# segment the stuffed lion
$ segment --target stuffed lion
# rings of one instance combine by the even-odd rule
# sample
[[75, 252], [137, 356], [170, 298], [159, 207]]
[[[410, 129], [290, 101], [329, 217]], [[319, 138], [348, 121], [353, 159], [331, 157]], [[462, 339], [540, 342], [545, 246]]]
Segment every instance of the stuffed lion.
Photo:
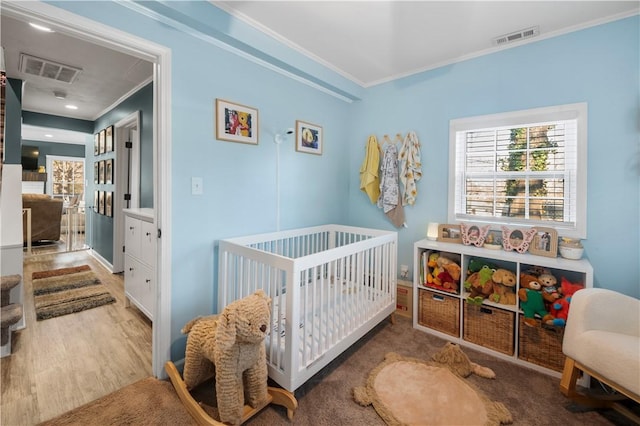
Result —
[[270, 299], [261, 289], [253, 294], [235, 301], [224, 308], [222, 314], [196, 318], [189, 322], [182, 330], [183, 335], [188, 333], [183, 379], [188, 389], [192, 389], [215, 374], [217, 405], [221, 422], [236, 425], [240, 424], [246, 395], [248, 404], [254, 408], [264, 404], [268, 398], [266, 354], [264, 340], [269, 331], [270, 319]]

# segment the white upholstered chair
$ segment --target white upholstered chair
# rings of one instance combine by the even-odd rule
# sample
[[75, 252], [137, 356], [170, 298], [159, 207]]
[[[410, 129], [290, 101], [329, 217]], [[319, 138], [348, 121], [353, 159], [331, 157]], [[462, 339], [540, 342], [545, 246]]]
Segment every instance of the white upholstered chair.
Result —
[[594, 407], [605, 407], [614, 408], [638, 422], [640, 419], [627, 409], [610, 398], [597, 399], [587, 393], [579, 392], [575, 386], [581, 371], [610, 387], [619, 393], [640, 403], [640, 300], [611, 290], [596, 288], [587, 288], [575, 293], [570, 302], [570, 309], [563, 339], [563, 351], [566, 356], [565, 366], [560, 385], [561, 392], [578, 403]]

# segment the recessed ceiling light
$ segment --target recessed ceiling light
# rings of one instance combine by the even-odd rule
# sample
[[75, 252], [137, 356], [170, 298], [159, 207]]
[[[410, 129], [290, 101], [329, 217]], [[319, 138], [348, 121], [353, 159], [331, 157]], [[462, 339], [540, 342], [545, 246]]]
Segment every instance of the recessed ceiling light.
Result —
[[41, 31], [46, 32], [54, 32], [51, 28], [38, 24], [33, 23], [29, 23], [30, 26]]
[[58, 99], [66, 99], [66, 93], [61, 91], [54, 91], [54, 97]]
[[45, 134], [44, 136], [48, 138], [52, 138], [54, 136], [51, 134]]
[[65, 106], [67, 109], [76, 110], [78, 109], [78, 107], [74, 105], [69, 104]]

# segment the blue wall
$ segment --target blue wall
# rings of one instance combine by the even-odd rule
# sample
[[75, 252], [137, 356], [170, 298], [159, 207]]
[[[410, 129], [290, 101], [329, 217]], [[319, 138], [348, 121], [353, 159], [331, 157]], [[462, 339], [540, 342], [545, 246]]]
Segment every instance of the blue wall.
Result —
[[[183, 358], [185, 341], [178, 330], [192, 317], [215, 310], [216, 286], [215, 241], [228, 237], [276, 230], [276, 146], [272, 140], [275, 131], [294, 126], [296, 118], [318, 124], [324, 127], [325, 150], [322, 156], [297, 153], [290, 141], [280, 146], [280, 229], [327, 223], [343, 223], [389, 229], [394, 228], [360, 191], [358, 174], [367, 135], [416, 131], [423, 144], [423, 173], [416, 206], [406, 209], [408, 228], [400, 230], [399, 263], [412, 265], [412, 242], [424, 237], [428, 221], [446, 221], [448, 165], [448, 125], [453, 118], [584, 101], [589, 102], [588, 225], [587, 255], [595, 267], [596, 284], [638, 296], [639, 270], [639, 180], [638, 165], [639, 23], [636, 17], [507, 50], [352, 93], [362, 101], [347, 103], [202, 40], [110, 2], [55, 2], [57, 6], [172, 48], [172, 231], [172, 359]], [[260, 142], [257, 146], [219, 141], [214, 138], [214, 102], [217, 97], [260, 109]], [[203, 28], [209, 35], [223, 38], [245, 25], [222, 15], [213, 5], [208, 16], [204, 2], [181, 5], [165, 3], [166, 8], [181, 8], [179, 18]], [[204, 178], [204, 196], [191, 196], [190, 185], [192, 176]], [[270, 45], [264, 48], [285, 63], [288, 55]], [[291, 62], [311, 73], [298, 54], [290, 53]], [[612, 223], [621, 225], [619, 231], [612, 230]], [[314, 79], [327, 71], [319, 68]], [[250, 37], [240, 30], [242, 41]]]
[[[594, 267], [595, 285], [619, 291], [636, 297], [640, 296], [640, 278], [639, 121], [640, 64], [639, 17], [635, 17], [506, 50], [398, 80], [369, 89], [362, 101], [353, 107], [354, 144], [350, 145], [350, 169], [355, 170], [364, 156], [364, 146], [369, 134], [394, 134], [415, 130], [422, 143], [423, 178], [418, 185], [419, 194], [416, 205], [405, 210], [409, 227], [399, 231], [399, 264], [413, 265], [412, 242], [426, 237], [427, 222], [447, 223], [449, 121], [457, 118], [579, 102], [588, 102], [588, 141], [587, 239], [584, 243], [586, 256]], [[354, 224], [382, 228], [392, 228], [379, 210], [369, 204], [365, 194], [359, 191], [358, 174], [350, 173], [349, 221]]]
[[[79, 157], [84, 159], [85, 155], [85, 146], [83, 145], [61, 143], [57, 143], [42, 141], [22, 140], [22, 145], [33, 146], [39, 148], [38, 163], [39, 166], [46, 166], [46, 156], [49, 155], [60, 156]], [[89, 171], [85, 169], [85, 177]], [[88, 169], [88, 165], [84, 165]]]
[[22, 84], [22, 80], [7, 78], [7, 84], [5, 90], [5, 114], [4, 162], [7, 164], [21, 164], [21, 128]]

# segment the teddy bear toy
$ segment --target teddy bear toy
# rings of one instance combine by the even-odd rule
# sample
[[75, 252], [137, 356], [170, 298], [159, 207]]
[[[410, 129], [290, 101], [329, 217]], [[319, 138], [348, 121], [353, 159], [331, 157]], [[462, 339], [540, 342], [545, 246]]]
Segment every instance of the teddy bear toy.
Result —
[[557, 279], [552, 275], [548, 273], [544, 273], [538, 276], [538, 281], [542, 287], [541, 288], [542, 295], [545, 302], [547, 306], [549, 306], [562, 296], [560, 293], [557, 286]]
[[226, 306], [221, 314], [196, 318], [185, 325], [181, 333], [188, 334], [183, 379], [188, 390], [192, 389], [215, 374], [215, 385], [218, 411], [221, 422], [233, 425], [240, 424], [246, 399], [248, 404], [254, 408], [265, 404], [268, 399], [268, 378], [264, 340], [269, 331], [270, 319], [270, 299], [261, 289], [253, 294], [237, 300]]
[[488, 299], [497, 303], [508, 305], [515, 305], [517, 300], [515, 292], [516, 282], [516, 275], [512, 272], [506, 269], [499, 268], [492, 274], [492, 280], [494, 284], [493, 288], [493, 292]]
[[239, 112], [237, 113], [238, 119], [238, 128], [241, 136], [246, 136], [246, 137], [250, 136], [250, 125], [249, 121], [250, 117], [250, 114], [245, 112]]
[[553, 321], [554, 317], [545, 309], [544, 301], [541, 291], [540, 293], [541, 286], [536, 277], [525, 273], [520, 273], [520, 288], [518, 292], [518, 297], [520, 301], [520, 306], [524, 314], [524, 324], [533, 327], [537, 326], [537, 321], [534, 319], [536, 314], [541, 317], [543, 323], [549, 325], [553, 325]]
[[464, 284], [465, 287], [469, 293], [467, 297], [467, 302], [473, 304], [478, 305], [482, 304], [483, 300], [487, 298], [493, 293], [494, 283], [492, 280], [494, 269], [489, 268], [489, 266], [485, 265], [479, 271], [472, 274], [468, 277]]
[[569, 311], [571, 298], [576, 291], [584, 287], [580, 284], [575, 284], [562, 277], [561, 282], [562, 297], [556, 300], [552, 305], [549, 312], [555, 317], [553, 323], [555, 326], [565, 326]]
[[454, 261], [440, 255], [436, 261], [437, 266], [441, 271], [438, 275], [441, 285], [446, 289], [450, 291], [457, 291], [461, 273], [461, 269], [459, 265]]

